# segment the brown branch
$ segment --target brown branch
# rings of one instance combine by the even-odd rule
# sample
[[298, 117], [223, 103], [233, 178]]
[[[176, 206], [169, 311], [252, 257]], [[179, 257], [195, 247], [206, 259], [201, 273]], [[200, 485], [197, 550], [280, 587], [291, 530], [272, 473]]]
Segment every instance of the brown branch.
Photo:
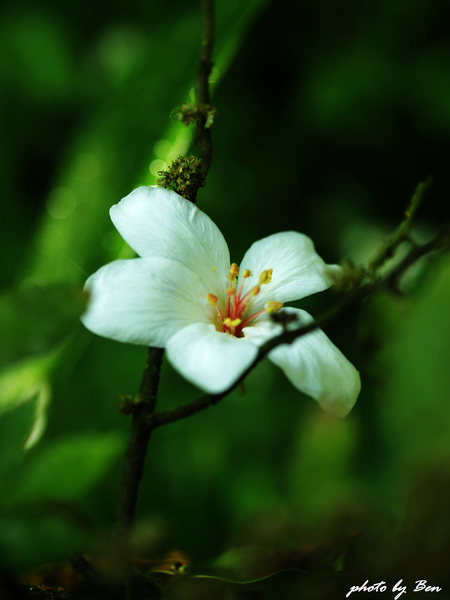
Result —
[[[195, 88], [196, 102], [198, 105], [210, 106], [209, 78], [213, 64], [211, 60], [212, 56], [214, 36], [214, 17], [213, 0], [202, 0], [203, 24], [203, 30], [201, 50], [199, 55]], [[207, 123], [207, 117], [200, 115], [197, 119], [197, 130], [195, 141], [198, 151], [198, 157], [202, 160], [205, 173], [205, 177], [210, 168], [212, 160], [212, 151], [211, 130]]]
[[367, 285], [348, 295], [344, 299], [342, 303], [328, 311], [316, 320], [311, 322], [304, 326], [292, 331], [286, 331], [268, 341], [260, 347], [257, 355], [254, 360], [242, 374], [232, 385], [223, 392], [219, 394], [206, 394], [196, 399], [185, 404], [166, 411], [156, 413], [152, 418], [151, 425], [153, 428], [173, 422], [185, 418], [216, 404], [235, 389], [260, 362], [276, 347], [282, 344], [290, 344], [298, 338], [319, 328], [325, 327], [335, 321], [341, 316], [352, 306], [364, 298], [370, 293], [369, 288], [373, 288], [373, 284], [367, 284]]
[[142, 476], [147, 448], [152, 429], [148, 424], [155, 410], [163, 350], [158, 348], [149, 348], [145, 367], [139, 392], [131, 409], [133, 417], [130, 436], [124, 462], [116, 515], [115, 534], [120, 538], [125, 537], [131, 528], [133, 523], [140, 481]]
[[398, 264], [395, 268], [382, 279], [384, 286], [392, 289], [396, 287], [402, 275], [414, 264], [421, 258], [435, 251], [444, 251], [450, 249], [450, 224], [446, 224], [442, 229], [438, 236], [429, 242], [422, 245], [418, 244], [414, 244], [409, 252]]
[[336, 321], [357, 304], [380, 289], [396, 289], [400, 278], [407, 270], [421, 258], [435, 251], [450, 248], [450, 226], [446, 226], [435, 239], [425, 245], [414, 245], [404, 259], [386, 276], [374, 282], [367, 283], [347, 294], [338, 305], [325, 312], [314, 321], [294, 330], [285, 331], [262, 345], [254, 361], [230, 387], [220, 394], [206, 394], [185, 404], [166, 411], [155, 413], [152, 418], [151, 427], [153, 428], [171, 423], [190, 416], [216, 404], [235, 389], [245, 378], [273, 349], [282, 344], [291, 344], [297, 339], [319, 328], [324, 328]]
[[[155, 409], [163, 349], [149, 348], [147, 359], [139, 392], [134, 401], [127, 400], [123, 413], [132, 413], [133, 417], [131, 431], [124, 464], [116, 514], [115, 533], [119, 538], [125, 538], [130, 530], [133, 523], [140, 481], [142, 476], [147, 449], [151, 433], [155, 426], [152, 422], [156, 415]], [[209, 77], [212, 66], [211, 58], [212, 54], [214, 22], [213, 7], [213, 0], [202, 0], [203, 22], [203, 32], [201, 49], [198, 63], [196, 85], [196, 102], [201, 105], [209, 105], [210, 101], [209, 86]], [[205, 177], [209, 170], [212, 158], [211, 133], [206, 115], [202, 115], [197, 120], [197, 130], [196, 141], [199, 157], [202, 161], [202, 167]]]

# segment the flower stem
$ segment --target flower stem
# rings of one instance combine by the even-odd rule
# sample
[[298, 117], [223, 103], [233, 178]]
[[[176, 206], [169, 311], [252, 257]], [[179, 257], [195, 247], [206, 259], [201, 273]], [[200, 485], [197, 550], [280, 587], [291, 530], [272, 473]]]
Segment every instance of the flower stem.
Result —
[[115, 531], [116, 537], [123, 538], [127, 536], [133, 524], [139, 486], [143, 471], [148, 444], [153, 428], [151, 424], [156, 405], [158, 385], [163, 353], [163, 349], [150, 347], [149, 349], [139, 392], [135, 400], [132, 411], [133, 416], [131, 430], [123, 468], [116, 515]]

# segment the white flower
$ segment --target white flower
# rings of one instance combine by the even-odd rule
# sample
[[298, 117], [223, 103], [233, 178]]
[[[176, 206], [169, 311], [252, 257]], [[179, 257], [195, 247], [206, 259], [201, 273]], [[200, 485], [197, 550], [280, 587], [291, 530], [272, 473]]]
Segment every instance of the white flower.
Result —
[[[110, 209], [111, 219], [121, 235], [141, 258], [117, 260], [99, 269], [85, 284], [92, 297], [87, 311], [82, 318], [84, 325], [95, 333], [118, 341], [165, 348], [168, 360], [185, 378], [208, 393], [221, 393], [231, 386], [254, 360], [260, 345], [281, 332], [281, 326], [274, 323], [267, 313], [276, 311], [286, 302], [296, 300], [327, 288], [341, 276], [341, 267], [327, 264], [316, 254], [312, 241], [305, 235], [295, 232], [277, 233], [254, 243], [244, 256], [240, 269], [230, 262], [228, 247], [221, 233], [211, 219], [193, 204], [171, 191], [141, 186]], [[290, 344], [276, 347], [268, 355], [299, 390], [315, 398], [324, 409], [339, 416], [345, 416], [355, 403], [360, 390], [360, 377], [353, 366], [320, 330], [315, 330]], [[305, 311], [290, 308], [284, 309], [297, 316], [300, 325], [313, 320]]]

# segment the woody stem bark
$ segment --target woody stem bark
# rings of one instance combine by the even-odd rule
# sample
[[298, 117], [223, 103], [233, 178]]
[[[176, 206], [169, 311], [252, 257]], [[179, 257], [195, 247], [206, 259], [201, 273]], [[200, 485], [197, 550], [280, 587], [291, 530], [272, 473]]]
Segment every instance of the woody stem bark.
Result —
[[[199, 105], [209, 105], [210, 101], [209, 78], [213, 64], [211, 60], [213, 47], [214, 33], [214, 13], [212, 0], [202, 0], [203, 26], [202, 44], [198, 63], [196, 81], [195, 87], [196, 101]], [[202, 116], [197, 119], [197, 130], [195, 141], [198, 152], [198, 157], [202, 160], [206, 175], [210, 168], [212, 160], [212, 150], [211, 131], [210, 127], [206, 127], [206, 117]]]
[[142, 476], [149, 440], [153, 429], [152, 420], [155, 410], [163, 350], [158, 348], [149, 348], [145, 367], [139, 392], [132, 409], [132, 424], [123, 469], [116, 514], [115, 533], [117, 537], [122, 538], [127, 536], [133, 524], [138, 494], [139, 486]]

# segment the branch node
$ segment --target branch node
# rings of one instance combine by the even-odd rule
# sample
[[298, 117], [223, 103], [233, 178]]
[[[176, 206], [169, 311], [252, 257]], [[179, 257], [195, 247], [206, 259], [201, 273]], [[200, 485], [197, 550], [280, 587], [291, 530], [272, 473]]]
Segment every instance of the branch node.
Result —
[[120, 401], [114, 405], [118, 408], [120, 415], [128, 416], [134, 412], [134, 408], [136, 403], [134, 397], [128, 394], [119, 393]]
[[299, 322], [298, 315], [289, 313], [284, 310], [280, 310], [280, 311], [269, 314], [271, 320], [275, 323], [281, 325], [284, 332], [288, 331], [289, 325]]
[[205, 121], [204, 126], [206, 128], [210, 128], [216, 119], [217, 115], [217, 111], [214, 106], [210, 104], [192, 103], [182, 104], [178, 111], [172, 113], [173, 118], [180, 121], [187, 126], [192, 124], [202, 119]]

